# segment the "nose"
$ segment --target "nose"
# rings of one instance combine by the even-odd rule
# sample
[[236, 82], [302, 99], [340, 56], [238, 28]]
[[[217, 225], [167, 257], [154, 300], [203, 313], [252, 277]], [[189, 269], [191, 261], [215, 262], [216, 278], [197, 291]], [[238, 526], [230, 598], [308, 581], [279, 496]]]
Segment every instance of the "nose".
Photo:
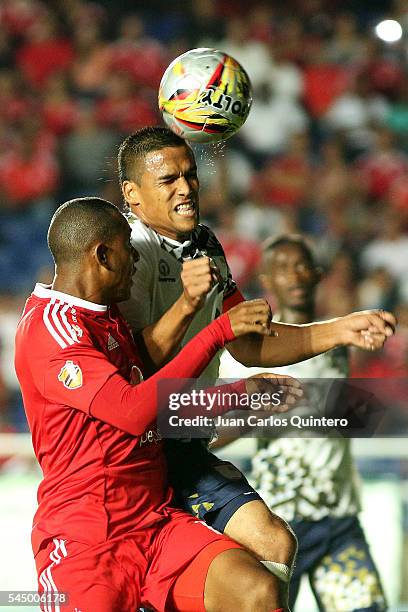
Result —
[[178, 193], [185, 196], [186, 195], [190, 195], [192, 192], [192, 188], [188, 178], [183, 175], [181, 175], [177, 180], [177, 185]]
[[297, 266], [289, 266], [287, 269], [286, 273], [286, 277], [291, 279], [292, 282], [297, 282], [299, 281], [301, 277], [301, 273], [299, 271], [296, 267]]

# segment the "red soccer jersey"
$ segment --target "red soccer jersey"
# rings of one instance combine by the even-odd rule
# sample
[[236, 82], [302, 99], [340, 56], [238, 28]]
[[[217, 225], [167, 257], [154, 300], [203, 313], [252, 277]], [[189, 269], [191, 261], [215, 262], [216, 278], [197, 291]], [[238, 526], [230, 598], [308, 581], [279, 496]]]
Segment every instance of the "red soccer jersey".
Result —
[[[95, 544], [104, 540], [154, 523], [166, 516], [165, 506], [171, 501], [171, 490], [166, 483], [166, 471], [162, 444], [157, 438], [154, 425], [144, 435], [134, 436], [93, 417], [89, 411], [93, 399], [110, 377], [118, 373], [131, 383], [135, 367], [142, 368], [132, 337], [124, 320], [115, 307], [98, 305], [37, 285], [34, 292], [27, 302], [16, 336], [16, 371], [21, 384], [26, 412], [32, 434], [34, 450], [44, 474], [38, 493], [39, 506], [34, 519], [33, 534], [34, 555], [49, 537], [68, 537], [79, 542]], [[113, 414], [122, 408], [113, 402], [111, 408]]]

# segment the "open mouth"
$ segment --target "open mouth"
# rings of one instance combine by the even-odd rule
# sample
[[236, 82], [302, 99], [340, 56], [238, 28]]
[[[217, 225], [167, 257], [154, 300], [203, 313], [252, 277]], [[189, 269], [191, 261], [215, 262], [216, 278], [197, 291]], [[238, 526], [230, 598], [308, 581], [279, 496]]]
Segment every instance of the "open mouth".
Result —
[[188, 202], [186, 203], [182, 203], [176, 206], [175, 208], [175, 212], [179, 215], [187, 218], [190, 217], [194, 217], [195, 215], [196, 208], [194, 203], [192, 202]]

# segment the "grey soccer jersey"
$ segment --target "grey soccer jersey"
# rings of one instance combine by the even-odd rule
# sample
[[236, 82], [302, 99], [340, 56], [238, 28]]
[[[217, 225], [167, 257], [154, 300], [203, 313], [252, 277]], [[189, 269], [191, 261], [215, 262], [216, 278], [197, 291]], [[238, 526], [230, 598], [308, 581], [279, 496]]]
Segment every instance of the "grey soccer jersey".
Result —
[[[219, 269], [222, 281], [213, 287], [207, 296], [204, 306], [195, 316], [189, 327], [182, 343], [185, 344], [222, 312], [226, 302], [229, 307], [243, 300], [232, 277], [221, 245], [211, 230], [205, 226], [200, 224], [191, 236], [191, 240], [181, 243], [162, 236], [146, 225], [130, 212], [127, 216], [132, 231], [131, 236], [132, 245], [138, 250], [140, 258], [136, 265], [137, 270], [134, 276], [131, 299], [121, 304], [121, 310], [131, 327], [136, 332], [155, 322], [169, 309], [182, 293], [183, 289], [180, 276], [184, 259], [207, 255], [213, 259]], [[219, 358], [215, 357], [201, 377], [212, 384], [217, 379]]]
[[[254, 457], [252, 476], [255, 487], [267, 504], [286, 520], [290, 521], [302, 519], [316, 521], [328, 516], [339, 517], [356, 514], [360, 509], [357, 491], [357, 477], [350, 451], [350, 440], [337, 438], [319, 438], [283, 437], [277, 439], [265, 440]], [[277, 373], [287, 374], [298, 379], [346, 378], [348, 373], [347, 353], [346, 349], [336, 349], [297, 364], [268, 370]], [[244, 378], [269, 369], [247, 368], [233, 359], [229, 353], [225, 352], [221, 356], [220, 374], [221, 378]]]

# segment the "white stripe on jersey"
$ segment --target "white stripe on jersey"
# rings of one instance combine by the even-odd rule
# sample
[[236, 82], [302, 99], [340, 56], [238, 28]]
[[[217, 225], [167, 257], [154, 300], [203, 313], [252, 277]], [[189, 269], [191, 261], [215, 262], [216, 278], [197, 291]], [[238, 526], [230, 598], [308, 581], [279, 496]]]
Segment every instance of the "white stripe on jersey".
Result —
[[67, 332], [64, 328], [61, 322], [61, 314], [60, 310], [62, 305], [60, 302], [56, 302], [52, 311], [52, 318], [57, 329], [65, 340], [70, 345], [74, 344], [73, 338], [69, 336]]
[[51, 335], [62, 348], [66, 348], [67, 345], [62, 338], [58, 335], [56, 331], [53, 327], [50, 320], [49, 315], [51, 307], [55, 300], [51, 300], [46, 306], [43, 313], [43, 320], [46, 327]]
[[[49, 556], [51, 561], [51, 564], [45, 568], [39, 576], [39, 581], [43, 587], [45, 594], [58, 594], [59, 592], [51, 573], [52, 567], [61, 562], [62, 558], [59, 553], [59, 550], [65, 558], [67, 555], [67, 551], [65, 545], [65, 541], [54, 538], [53, 540], [55, 547], [51, 552]], [[53, 601], [52, 598], [50, 602], [44, 603], [44, 612], [60, 612], [60, 606], [58, 600]]]
[[66, 315], [66, 313], [69, 307], [70, 307], [69, 304], [65, 304], [65, 305], [62, 309], [61, 314], [61, 318], [67, 329], [71, 337], [74, 342], [79, 342], [77, 334], [68, 321]]
[[43, 315], [43, 320], [46, 327], [51, 335], [62, 348], [73, 345], [75, 342], [79, 342], [76, 332], [74, 330], [67, 320], [66, 313], [70, 306], [61, 302], [57, 302], [55, 297], [49, 301], [44, 310]]

